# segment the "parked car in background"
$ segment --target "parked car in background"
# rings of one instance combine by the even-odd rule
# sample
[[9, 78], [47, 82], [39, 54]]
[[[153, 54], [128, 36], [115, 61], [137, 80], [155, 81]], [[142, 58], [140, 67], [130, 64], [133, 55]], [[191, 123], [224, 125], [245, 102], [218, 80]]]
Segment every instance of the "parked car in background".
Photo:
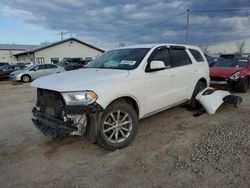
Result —
[[34, 63], [32, 62], [18, 62], [17, 65], [23, 65], [27, 67], [34, 65]]
[[0, 62], [0, 67], [5, 66], [10, 64], [6, 62]]
[[205, 57], [198, 47], [192, 46], [169, 44], [152, 44], [150, 45], [142, 45], [120, 48], [106, 52], [98, 58], [92, 61], [83, 69], [75, 71], [67, 71], [61, 74], [48, 76], [33, 81], [31, 85], [37, 88], [37, 99], [36, 106], [33, 110], [34, 117], [33, 122], [44, 134], [53, 138], [61, 138], [70, 135], [70, 134], [84, 136], [92, 143], [97, 143], [101, 146], [109, 150], [113, 150], [125, 147], [133, 140], [137, 132], [138, 126], [138, 120], [177, 105], [188, 102], [192, 108], [196, 108], [200, 105], [195, 98], [197, 94], [208, 86], [209, 82], [209, 67]]
[[10, 78], [11, 80], [22, 81], [26, 83], [31, 81], [32, 80], [39, 78], [43, 76], [49, 75], [52, 74], [63, 72], [65, 71], [64, 68], [54, 64], [35, 64], [37, 65], [33, 65], [22, 70], [13, 72], [10, 74]]
[[209, 65], [209, 67], [215, 66], [213, 65], [217, 62], [218, 58], [210, 56], [205, 54], [205, 56]]
[[238, 54], [222, 54], [221, 53], [220, 58], [229, 59], [238, 59], [242, 58], [242, 55]]
[[250, 60], [246, 59], [230, 59], [220, 58], [216, 64], [212, 67], [210, 69], [210, 75], [211, 81], [210, 83], [212, 87], [219, 89], [226, 89], [233, 90], [241, 92], [246, 92], [249, 87], [250, 73]]
[[6, 65], [1, 67], [0, 68], [0, 78], [8, 78], [10, 74], [11, 73], [15, 71], [20, 70], [26, 67], [23, 65]]
[[65, 58], [58, 63], [56, 64], [65, 68], [65, 70], [70, 71], [68, 70], [73, 70], [77, 69], [82, 68], [87, 64], [87, 61], [86, 61], [81, 58]]

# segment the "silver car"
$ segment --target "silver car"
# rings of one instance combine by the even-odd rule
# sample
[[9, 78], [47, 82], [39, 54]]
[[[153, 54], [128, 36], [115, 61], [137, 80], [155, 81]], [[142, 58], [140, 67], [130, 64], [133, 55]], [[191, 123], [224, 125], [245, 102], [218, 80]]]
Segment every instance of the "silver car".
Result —
[[22, 81], [26, 83], [31, 81], [32, 80], [39, 78], [43, 76], [44, 76], [52, 74], [63, 72], [65, 71], [63, 67], [53, 64], [36, 64], [21, 70], [13, 72], [10, 74], [10, 78], [11, 80]]

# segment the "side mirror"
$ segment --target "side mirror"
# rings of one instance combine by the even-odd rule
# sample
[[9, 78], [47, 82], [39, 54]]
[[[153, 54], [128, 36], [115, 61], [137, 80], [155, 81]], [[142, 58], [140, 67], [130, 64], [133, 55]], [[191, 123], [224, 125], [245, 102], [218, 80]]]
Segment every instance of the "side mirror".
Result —
[[162, 70], [164, 70], [166, 67], [164, 62], [162, 61], [156, 60], [154, 60], [150, 62], [150, 68], [149, 72], [157, 71]]

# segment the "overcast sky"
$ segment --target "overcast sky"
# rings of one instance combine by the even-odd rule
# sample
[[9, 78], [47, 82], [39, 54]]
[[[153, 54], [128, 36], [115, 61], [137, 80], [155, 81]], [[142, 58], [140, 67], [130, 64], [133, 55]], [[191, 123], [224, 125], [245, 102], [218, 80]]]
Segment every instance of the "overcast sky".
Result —
[[[60, 31], [66, 33], [65, 37], [75, 36], [84, 41], [105, 49], [116, 47], [121, 41], [126, 44], [167, 42], [184, 43], [185, 39], [186, 9], [197, 10], [208, 10], [250, 8], [250, 0], [167, 0], [163, 1], [151, 0], [142, 0], [138, 1], [124, 0], [43, 0], [39, 1], [29, 0], [0, 0], [0, 20], [1, 24], [0, 35], [0, 43], [15, 43], [38, 44], [44, 41], [54, 42], [60, 39]], [[249, 40], [250, 36], [250, 10], [226, 12], [191, 12], [190, 19], [190, 44], [215, 46], [231, 43], [236, 41]]]

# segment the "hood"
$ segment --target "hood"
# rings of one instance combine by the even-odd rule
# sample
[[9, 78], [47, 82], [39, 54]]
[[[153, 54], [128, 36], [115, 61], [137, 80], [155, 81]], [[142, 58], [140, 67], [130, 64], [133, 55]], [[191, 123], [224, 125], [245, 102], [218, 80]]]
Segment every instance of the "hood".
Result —
[[74, 91], [90, 90], [94, 90], [103, 86], [108, 85], [106, 84], [111, 85], [120, 81], [121, 80], [126, 78], [129, 72], [129, 71], [125, 70], [103, 69], [86, 68], [84, 69], [80, 69], [72, 71], [68, 71], [43, 77], [40, 78], [36, 80], [31, 83], [31, 86], [38, 88], [40, 88], [57, 91], [59, 92]]
[[217, 77], [230, 78], [232, 75], [233, 74], [238, 71], [244, 70], [246, 68], [240, 67], [239, 68], [233, 67], [213, 67], [211, 68], [210, 69], [210, 77]]
[[17, 74], [19, 74], [26, 71], [24, 70], [17, 70], [15, 71], [14, 71], [10, 74], [12, 75]]

